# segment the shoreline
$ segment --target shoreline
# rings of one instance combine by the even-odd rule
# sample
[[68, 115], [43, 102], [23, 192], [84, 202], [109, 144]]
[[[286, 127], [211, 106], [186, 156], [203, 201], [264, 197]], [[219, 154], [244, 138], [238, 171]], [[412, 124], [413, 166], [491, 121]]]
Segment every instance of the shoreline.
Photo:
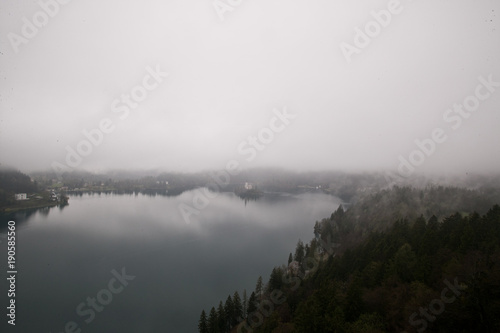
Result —
[[65, 196], [60, 200], [56, 201], [52, 201], [38, 202], [32, 201], [27, 204], [25, 203], [28, 201], [24, 201], [18, 205], [1, 207], [0, 209], [0, 213], [5, 213], [5, 214], [34, 209], [47, 208], [63, 205], [68, 205], [69, 197]]
[[31, 206], [21, 207], [2, 207], [0, 210], [3, 213], [10, 213], [17, 212], [25, 210], [35, 209], [42, 208], [47, 208], [57, 206], [61, 204], [62, 203], [56, 202], [48, 204], [40, 204]]

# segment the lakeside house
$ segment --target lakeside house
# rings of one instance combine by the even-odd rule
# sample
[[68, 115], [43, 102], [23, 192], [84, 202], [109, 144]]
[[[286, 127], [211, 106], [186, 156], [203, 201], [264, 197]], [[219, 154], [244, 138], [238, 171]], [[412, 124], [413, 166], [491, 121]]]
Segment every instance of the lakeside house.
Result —
[[247, 190], [252, 190], [253, 188], [253, 184], [249, 183], [250, 182], [245, 182], [244, 188]]
[[53, 201], [59, 201], [59, 196], [55, 191], [51, 191], [50, 200]]
[[27, 195], [27, 193], [16, 193], [15, 196], [15, 200], [28, 200]]

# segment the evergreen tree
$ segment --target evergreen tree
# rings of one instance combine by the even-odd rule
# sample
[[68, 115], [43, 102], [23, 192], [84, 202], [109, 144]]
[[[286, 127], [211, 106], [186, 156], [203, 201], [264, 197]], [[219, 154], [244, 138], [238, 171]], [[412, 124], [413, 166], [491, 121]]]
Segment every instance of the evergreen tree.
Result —
[[305, 257], [303, 258], [308, 257], [312, 257], [311, 253], [310, 252], [310, 248], [309, 244], [306, 244], [305, 247], [304, 253], [305, 251]]
[[402, 281], [407, 282], [411, 282], [414, 278], [414, 273], [416, 268], [417, 262], [415, 253], [412, 251], [411, 246], [407, 243], [399, 248], [391, 262], [390, 268], [390, 272], [397, 275]]
[[294, 260], [300, 263], [302, 263], [303, 260], [305, 256], [305, 250], [303, 242], [299, 239], [299, 240], [296, 247], [294, 258]]
[[324, 327], [324, 323], [322, 323], [322, 310], [316, 298], [317, 297], [312, 297], [305, 301], [301, 303], [297, 308], [294, 320], [297, 332], [320, 333], [325, 332]]
[[332, 222], [333, 221], [339, 226], [341, 223], [345, 214], [345, 212], [342, 205], [340, 205], [334, 213], [333, 212], [330, 218]]
[[[332, 232], [338, 234], [339, 229], [346, 245], [341, 254], [321, 263], [314, 276], [303, 281], [296, 291], [278, 287], [287, 283], [278, 278], [286, 267], [274, 267], [265, 291], [283, 290], [283, 303], [276, 304], [272, 313], [265, 315], [256, 332], [371, 332], [376, 333], [406, 330], [410, 331], [423, 330], [428, 326], [412, 327], [413, 323], [428, 321], [421, 309], [427, 307], [433, 313], [429, 300], [439, 296], [446, 284], [447, 309], [439, 314], [439, 320], [432, 321], [432, 331], [500, 332], [500, 321], [498, 316], [500, 305], [500, 207], [496, 204], [484, 217], [474, 213], [467, 215], [465, 208], [439, 222], [435, 214], [442, 216], [443, 208], [457, 201], [457, 195], [451, 190], [439, 189], [440, 196], [421, 195], [422, 191], [400, 188], [371, 196], [369, 203], [350, 207], [345, 216], [341, 206], [334, 214], [339, 226], [334, 225], [332, 221], [325, 219], [320, 222], [324, 234], [326, 225], [332, 225]], [[261, 276], [255, 289], [246, 303], [246, 292], [243, 293], [242, 314], [246, 316], [257, 311], [266, 312], [266, 307], [259, 309], [264, 291]], [[308, 248], [302, 244], [304, 254], [314, 255], [321, 247], [321, 241], [313, 240]], [[226, 315], [227, 304], [232, 303], [234, 317], [238, 312], [238, 298], [236, 292], [232, 298], [228, 297], [224, 311]], [[426, 211], [415, 213], [414, 205], [426, 200], [431, 203]], [[301, 259], [300, 239], [294, 257]], [[203, 312], [198, 326], [201, 332]], [[424, 217], [433, 216], [426, 222]], [[394, 216], [390, 222], [388, 216]]]
[[259, 276], [259, 277], [257, 281], [255, 292], [259, 297], [259, 300], [263, 299], [262, 298], [263, 285], [263, 281], [262, 276]]
[[358, 277], [354, 277], [354, 279], [350, 285], [347, 291], [346, 300], [345, 311], [347, 321], [355, 321], [362, 312], [363, 310], [363, 303], [362, 296], [361, 281]]
[[208, 332], [211, 333], [221, 333], [218, 326], [218, 318], [217, 313], [214, 307], [212, 307], [209, 315], [208, 322]]
[[321, 234], [321, 227], [318, 221], [316, 221], [314, 227], [314, 234], [316, 238], [319, 238]]
[[247, 315], [249, 315], [258, 309], [258, 306], [257, 297], [255, 293], [256, 292], [252, 292], [249, 298], [247, 311]]
[[200, 316], [198, 327], [199, 333], [209, 333], [208, 325], [207, 321], [207, 317], [205, 311], [203, 310]]
[[[322, 230], [321, 234], [319, 238], [321, 240], [335, 239], [335, 241], [337, 236], [335, 233], [331, 223], [330, 224], [330, 220], [324, 220], [326, 221], [322, 221]], [[323, 249], [326, 250], [328, 249]]]
[[228, 331], [229, 331], [236, 321], [234, 308], [233, 302], [231, 296], [228, 296], [225, 303], [224, 307], [224, 311], [226, 316], [226, 327]]
[[313, 239], [310, 244], [310, 254], [307, 256], [313, 258], [317, 258], [318, 250], [317, 252], [318, 245], [318, 241], [315, 239]]
[[293, 257], [291, 252], [289, 255], [288, 261], [288, 265], [293, 261]]
[[237, 325], [241, 320], [243, 316], [243, 307], [241, 301], [241, 299], [237, 291], [235, 291], [232, 301], [233, 305], [233, 312], [234, 320], [232, 323], [233, 326]]
[[426, 221], [422, 214], [419, 218], [417, 218], [413, 225], [411, 235], [412, 240], [411, 244], [412, 248], [414, 248], [417, 253], [421, 253], [421, 249], [423, 245], [423, 241], [425, 236], [426, 226]]
[[272, 292], [273, 290], [277, 290], [281, 289], [282, 285], [282, 279], [283, 273], [284, 273], [282, 269], [278, 267], [274, 267], [272, 271], [269, 282], [268, 287], [268, 292]]
[[429, 255], [433, 255], [436, 252], [439, 245], [438, 235], [439, 223], [436, 216], [433, 215], [427, 222], [426, 231], [423, 240], [422, 239], [421, 253]]
[[222, 301], [220, 301], [217, 311], [218, 323], [218, 328], [221, 333], [224, 333], [228, 331], [228, 320]]
[[247, 317], [247, 313], [248, 301], [246, 289], [245, 288], [243, 292], [242, 309], [242, 317], [245, 318]]

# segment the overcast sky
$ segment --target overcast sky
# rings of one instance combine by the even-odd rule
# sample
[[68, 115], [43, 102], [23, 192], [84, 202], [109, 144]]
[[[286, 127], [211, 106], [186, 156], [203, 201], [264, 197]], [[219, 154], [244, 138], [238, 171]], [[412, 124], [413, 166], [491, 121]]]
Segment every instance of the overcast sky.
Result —
[[[53, 165], [99, 171], [116, 168], [157, 168], [176, 171], [195, 171], [210, 168], [222, 169], [229, 160], [236, 160], [243, 167], [275, 166], [296, 169], [398, 169], [401, 157], [407, 160], [417, 147], [415, 140], [429, 139], [437, 127], [435, 148], [427, 140], [427, 153], [413, 153], [415, 171], [466, 172], [500, 171], [500, 85], [491, 82], [500, 82], [500, 0], [399, 1], [307, 0], [223, 0], [218, 2], [182, 0], [131, 1], [117, 0], [71, 0], [66, 4], [45, 0], [47, 15], [38, 1], [2, 0], [0, 4], [0, 162], [23, 170], [48, 169]], [[89, 143], [82, 131], [101, 127], [102, 137], [94, 131], [94, 143]], [[466, 100], [473, 111], [446, 111]], [[69, 149], [80, 155], [67, 162]], [[131, 108], [121, 100], [132, 94]], [[358, 36], [366, 29], [373, 36]], [[372, 12], [380, 13], [378, 24]]]

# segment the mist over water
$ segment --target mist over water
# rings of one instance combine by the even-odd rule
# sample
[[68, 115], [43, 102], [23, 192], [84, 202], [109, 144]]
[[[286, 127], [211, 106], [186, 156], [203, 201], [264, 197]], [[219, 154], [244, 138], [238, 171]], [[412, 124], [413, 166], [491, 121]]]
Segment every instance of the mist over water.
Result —
[[[373, 231], [392, 222], [390, 216], [417, 212], [486, 209], [500, 197], [500, 24], [500, 1], [432, 0], [325, 1], [161, 0], [138, 1], [0, 0], [0, 211], [20, 211], [12, 216], [0, 216], [0, 236], [6, 236], [8, 220], [16, 220], [16, 258], [8, 262], [6, 237], [0, 238], [0, 270], [6, 263], [17, 269], [16, 309], [11, 309], [10, 331], [23, 332], [137, 332], [194, 332], [202, 309], [208, 311], [235, 291], [251, 293], [260, 274], [266, 282], [274, 266], [286, 263], [299, 238], [306, 244], [313, 238], [314, 222], [330, 216], [343, 200], [352, 206], [352, 229], [342, 229], [344, 246], [355, 246]], [[65, 204], [70, 192], [69, 205], [28, 212], [28, 208]], [[7, 280], [0, 279], [0, 300], [6, 300]], [[454, 189], [440, 189], [441, 185], [477, 190], [477, 195]], [[107, 304], [102, 308], [88, 305], [96, 298]], [[330, 225], [325, 221], [325, 229], [338, 239]], [[366, 199], [372, 206], [356, 207]]]
[[[86, 1], [5, 1], [0, 4], [0, 23], [4, 37], [1, 42], [2, 88], [0, 134], [1, 163], [27, 172], [52, 169], [54, 165], [71, 170], [101, 171], [122, 168], [194, 171], [224, 168], [228, 161], [235, 159], [244, 167], [285, 167], [297, 170], [397, 170], [403, 159], [419, 172], [493, 172], [499, 169], [498, 106], [500, 102], [500, 54], [498, 17], [500, 3], [496, 1], [469, 2], [464, 0], [437, 4], [433, 1], [309, 2], [286, 0], [248, 4], [243, 1], [209, 1], [196, 3], [179, 1]], [[277, 111], [283, 115], [276, 120]]]
[[[19, 331], [60, 332], [68, 321], [75, 321], [84, 332], [108, 331], [121, 332], [155, 331], [178, 332], [194, 332], [201, 310], [210, 308], [223, 297], [246, 288], [248, 292], [252, 291], [259, 274], [265, 279], [275, 265], [285, 264], [289, 253], [293, 251], [299, 238], [305, 241], [312, 239], [314, 222], [330, 215], [341, 203], [340, 199], [325, 194], [311, 193], [297, 195], [281, 194], [246, 202], [231, 193], [222, 193], [212, 200], [199, 219], [187, 225], [177, 209], [180, 202], [188, 203], [194, 194], [192, 190], [177, 197], [137, 195], [97, 194], [70, 197], [70, 205], [62, 209], [54, 208], [34, 213], [24, 220], [18, 214], [18, 284], [19, 292], [16, 299], [19, 317], [16, 327]], [[87, 324], [90, 314], [81, 316], [76, 313], [77, 306], [106, 287], [114, 276], [111, 271], [121, 272], [124, 267], [127, 275], [135, 276], [121, 293], [113, 294], [112, 301]], [[85, 305], [81, 310], [88, 311], [92, 307]]]

